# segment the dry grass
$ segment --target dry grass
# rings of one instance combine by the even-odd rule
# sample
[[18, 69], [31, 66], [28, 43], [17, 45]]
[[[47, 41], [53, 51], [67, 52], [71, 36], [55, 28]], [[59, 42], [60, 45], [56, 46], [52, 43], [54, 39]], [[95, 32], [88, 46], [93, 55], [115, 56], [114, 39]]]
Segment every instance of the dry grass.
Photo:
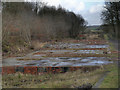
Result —
[[88, 72], [83, 72], [80, 70], [75, 71], [71, 72], [70, 71], [65, 73], [52, 74], [52, 73], [40, 75], [36, 75], [24, 74], [19, 73], [8, 75], [4, 75], [3, 78], [3, 88], [12, 88], [16, 87], [27, 88], [73, 88], [77, 86], [79, 86], [87, 83], [91, 83], [93, 85], [96, 83], [101, 76], [104, 71], [104, 69], [103, 68], [99, 68], [94, 71]]
[[38, 50], [44, 47], [47, 43], [48, 42], [41, 43], [43, 42], [37, 41], [33, 41], [32, 43], [32, 47], [36, 50]]
[[91, 35], [90, 35], [86, 38], [91, 39], [95, 39], [93, 38], [99, 39], [98, 34], [97, 35], [95, 34]]

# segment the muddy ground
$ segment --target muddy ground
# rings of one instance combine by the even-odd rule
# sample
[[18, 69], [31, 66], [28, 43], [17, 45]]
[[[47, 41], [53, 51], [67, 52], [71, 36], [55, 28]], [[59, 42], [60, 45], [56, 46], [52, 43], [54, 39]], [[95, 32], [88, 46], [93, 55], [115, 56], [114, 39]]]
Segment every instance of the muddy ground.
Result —
[[[3, 87], [27, 87], [35, 87], [33, 88], [39, 87], [43, 88], [50, 87], [48, 88], [65, 87], [78, 88], [88, 84], [86, 83], [90, 83], [94, 89], [94, 87], [97, 88], [98, 88], [103, 81], [106, 76], [103, 75], [107, 72], [109, 71], [103, 67], [105, 67], [108, 66], [112, 64], [117, 61], [116, 57], [110, 57], [113, 55], [113, 50], [112, 52], [110, 47], [111, 47], [107, 41], [97, 40], [81, 40], [83, 41], [77, 40], [74, 40], [70, 41], [64, 41], [50, 42], [45, 45], [41, 49], [25, 55], [26, 56], [18, 57], [20, 56], [5, 58], [7, 59], [3, 59], [3, 66], [27, 66], [50, 67], [81, 67], [80, 71], [68, 72], [67, 72], [63, 74], [51, 74], [46, 74], [48, 78], [50, 76], [51, 79], [46, 80], [46, 76], [42, 74], [35, 76], [34, 75], [29, 77], [29, 75], [24, 74], [21, 74], [17, 76], [17, 72], [16, 74], [6, 75], [3, 78]], [[14, 81], [13, 77], [16, 77], [17, 81]], [[21, 80], [25, 81], [27, 82], [18, 82]], [[32, 83], [30, 80], [32, 79], [30, 77], [33, 77]], [[40, 79], [40, 83], [35, 81], [39, 81]], [[114, 52], [115, 56], [116, 54], [116, 52]], [[67, 75], [68, 79], [66, 77]], [[56, 77], [58, 78], [53, 78]], [[80, 78], [83, 77], [85, 78]], [[45, 78], [45, 82], [44, 80]]]
[[3, 60], [3, 66], [13, 66], [17, 65], [28, 66], [50, 66], [54, 67], [59, 66], [67, 67], [74, 66], [94, 66], [105, 65], [113, 62], [110, 56], [111, 54], [110, 46], [109, 46], [107, 41], [97, 40], [74, 40], [70, 41], [60, 41], [48, 43], [42, 48], [39, 50], [28, 54], [22, 57], [12, 57], [4, 59]]

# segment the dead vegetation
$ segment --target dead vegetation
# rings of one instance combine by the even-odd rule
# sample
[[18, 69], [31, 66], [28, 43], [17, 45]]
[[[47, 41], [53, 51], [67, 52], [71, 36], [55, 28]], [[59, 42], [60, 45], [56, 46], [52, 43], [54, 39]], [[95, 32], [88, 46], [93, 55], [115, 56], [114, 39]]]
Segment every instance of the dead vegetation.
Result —
[[74, 71], [73, 72], [69, 71], [65, 73], [53, 74], [53, 73], [38, 75], [23, 74], [19, 73], [14, 74], [4, 75], [2, 79], [3, 79], [3, 88], [14, 88], [18, 87], [25, 88], [75, 88], [83, 85], [84, 84], [89, 83], [93, 86], [98, 80], [101, 76], [104, 71], [104, 68], [99, 68], [91, 71], [88, 70], [90, 69], [86, 69], [89, 71], [84, 71], [84, 72], [80, 70]]
[[[3, 56], [4, 56], [17, 53], [23, 53], [24, 51], [32, 49], [33, 50], [38, 50], [43, 47], [46, 43], [45, 42], [61, 40], [66, 38], [70, 38], [75, 39], [79, 34], [80, 33], [84, 32], [84, 30], [86, 26], [86, 22], [82, 16], [81, 15], [77, 15], [74, 13], [64, 9], [65, 8], [60, 7], [58, 8], [54, 7], [50, 7], [45, 4], [36, 2], [35, 3], [21, 2], [3, 2], [2, 18], [3, 22], [2, 23], [3, 27], [2, 32], [2, 44]], [[39, 7], [38, 5], [39, 4], [43, 7]], [[40, 12], [37, 12], [38, 11]]]
[[47, 43], [48, 42], [43, 42], [43, 43], [37, 40], [38, 41], [32, 41], [32, 46], [31, 44], [30, 49], [39, 50], [44, 47]]

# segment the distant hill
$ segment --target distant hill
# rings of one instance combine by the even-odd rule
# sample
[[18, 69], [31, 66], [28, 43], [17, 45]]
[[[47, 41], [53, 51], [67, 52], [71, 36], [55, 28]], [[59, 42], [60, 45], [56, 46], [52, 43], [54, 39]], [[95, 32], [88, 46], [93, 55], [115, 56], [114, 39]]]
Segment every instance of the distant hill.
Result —
[[92, 26], [88, 26], [86, 27], [90, 30], [99, 30], [100, 25], [99, 27], [99, 25], [96, 25]]

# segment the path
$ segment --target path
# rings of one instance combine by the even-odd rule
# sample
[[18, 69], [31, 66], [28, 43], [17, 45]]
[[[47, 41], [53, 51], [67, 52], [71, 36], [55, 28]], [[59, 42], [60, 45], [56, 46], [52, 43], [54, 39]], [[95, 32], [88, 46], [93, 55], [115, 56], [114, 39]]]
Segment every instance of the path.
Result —
[[2, 70], [1, 66], [2, 68], [2, 54], [0, 52], [0, 90], [2, 89], [2, 75], [1, 74]]
[[116, 50], [120, 51], [120, 47], [119, 49], [120, 43], [120, 39], [116, 39], [118, 40], [109, 40], [109, 42], [111, 42], [114, 46]]
[[[95, 88], [99, 88], [99, 87], [103, 81], [105, 77], [106, 77], [109, 72], [110, 71], [108, 71], [104, 73], [98, 81], [99, 82], [95, 82], [97, 83], [92, 87]], [[116, 50], [120, 51], [119, 45], [120, 45], [120, 44], [119, 44], [120, 40], [109, 40], [110, 43], [112, 43]], [[120, 67], [120, 62], [118, 61], [119, 69]], [[119, 85], [119, 87], [120, 87], [120, 86]]]
[[2, 75], [0, 73], [0, 90], [2, 89]]
[[[120, 39], [116, 39], [118, 40], [110, 40], [110, 41], [114, 46], [116, 49], [116, 50], [120, 51]], [[118, 69], [119, 67], [118, 71], [119, 69], [118, 74], [120, 77], [120, 53], [118, 53], [118, 59], [119, 59], [117, 63], [118, 63]], [[117, 80], [119, 80], [118, 82], [119, 84], [118, 83], [118, 88], [120, 88], [120, 79]]]
[[107, 72], [103, 73], [103, 74], [99, 80], [98, 79], [98, 83], [97, 81], [96, 84], [91, 88], [99, 88], [99, 87], [103, 81], [106, 76], [107, 76], [108, 72]]

